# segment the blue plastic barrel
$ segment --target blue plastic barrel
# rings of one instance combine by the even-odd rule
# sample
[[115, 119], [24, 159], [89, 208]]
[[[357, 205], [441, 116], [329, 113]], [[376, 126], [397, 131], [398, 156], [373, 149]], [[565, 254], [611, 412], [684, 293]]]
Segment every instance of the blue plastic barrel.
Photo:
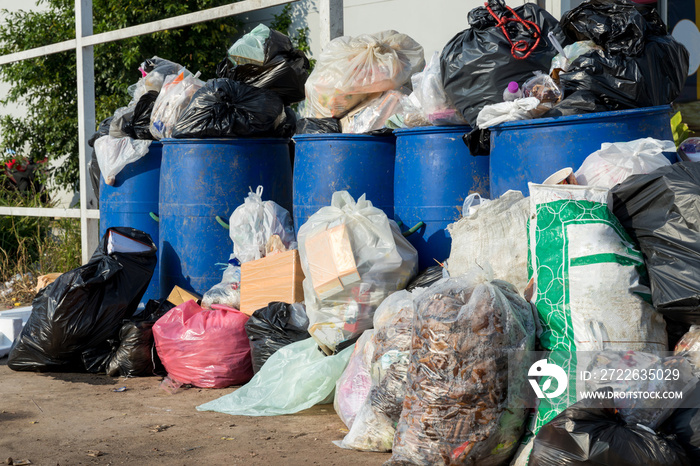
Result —
[[[158, 212], [159, 194], [159, 185], [162, 151], [162, 146], [161, 142], [153, 141], [150, 146], [148, 153], [140, 159], [126, 166], [115, 178], [114, 186], [107, 185], [104, 181], [104, 177], [100, 177], [100, 192], [99, 199], [100, 221], [100, 238], [104, 235], [108, 228], [119, 226], [131, 227], [148, 233], [156, 246], [159, 241], [159, 225], [156, 220]], [[160, 261], [159, 259], [150, 283], [142, 299], [144, 303], [151, 299], [160, 299], [159, 274]]]
[[512, 189], [521, 191], [524, 195], [528, 195], [528, 182], [540, 183], [553, 173], [563, 168], [570, 167], [577, 170], [588, 155], [600, 149], [602, 142], [623, 142], [649, 137], [664, 140], [673, 140], [670, 124], [671, 106], [659, 106], [645, 108], [511, 122], [501, 124], [491, 128], [490, 180], [491, 188], [491, 197], [495, 198]]
[[233, 211], [243, 203], [250, 190], [263, 185], [263, 200], [273, 200], [289, 211], [291, 207], [292, 191], [292, 170], [287, 139], [164, 139], [160, 184], [160, 239], [161, 263], [160, 286], [165, 293], [169, 293], [175, 285], [202, 295], [221, 280], [223, 268], [215, 264], [226, 264], [233, 249], [228, 229], [220, 223], [227, 223]]
[[459, 219], [465, 197], [470, 193], [476, 192], [484, 196], [489, 196], [489, 173], [488, 158], [471, 156], [461, 137], [472, 129], [467, 126], [449, 126], [445, 127], [427, 127], [397, 130], [394, 188], [394, 205], [395, 219], [403, 224], [404, 229], [413, 227], [422, 221], [424, 225], [407, 237], [419, 253], [419, 265], [421, 269], [435, 264], [435, 260], [442, 261], [449, 257], [451, 245], [451, 239], [445, 229], [447, 225]]
[[392, 219], [394, 212], [393, 204], [394, 200], [393, 188], [395, 145], [395, 138], [391, 136], [378, 136], [347, 134], [305, 134], [294, 136], [295, 146], [294, 177], [294, 204], [293, 213], [296, 232], [315, 213], [322, 207], [330, 205], [332, 194], [337, 191], [347, 190], [355, 199], [364, 194], [376, 207], [381, 209]]

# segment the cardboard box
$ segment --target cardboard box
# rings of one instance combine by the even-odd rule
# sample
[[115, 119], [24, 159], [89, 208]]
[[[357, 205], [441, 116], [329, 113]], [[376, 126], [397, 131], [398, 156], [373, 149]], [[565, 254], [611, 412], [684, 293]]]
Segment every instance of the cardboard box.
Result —
[[341, 224], [333, 228], [322, 231], [307, 239], [305, 244], [307, 261], [314, 289], [322, 300], [341, 292], [347, 287], [360, 281], [360, 277], [356, 267], [354, 256], [345, 225]]
[[195, 300], [200, 305], [202, 297], [194, 293], [186, 291], [178, 286], [175, 286], [166, 300], [176, 306], [184, 303], [190, 300]]
[[243, 263], [241, 267], [241, 311], [250, 316], [257, 310], [266, 306], [271, 302], [279, 301], [287, 303], [304, 302], [303, 285], [304, 276], [301, 266], [298, 250], [292, 250], [282, 253], [276, 254], [257, 260]]

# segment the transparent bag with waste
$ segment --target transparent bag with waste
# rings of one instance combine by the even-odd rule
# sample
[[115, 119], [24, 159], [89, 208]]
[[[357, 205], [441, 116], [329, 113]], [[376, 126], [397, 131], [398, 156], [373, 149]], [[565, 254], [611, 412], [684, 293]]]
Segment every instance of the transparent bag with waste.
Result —
[[367, 397], [357, 413], [348, 433], [342, 441], [336, 443], [339, 447], [366, 451], [391, 451], [395, 433], [395, 427], [400, 417], [404, 399], [408, 388], [406, 381], [410, 353], [414, 313], [415, 315], [414, 298], [420, 295], [424, 290], [420, 288], [413, 293], [403, 290], [397, 291], [384, 300], [374, 315], [373, 350], [370, 361], [369, 372], [371, 383]]
[[231, 215], [229, 225], [229, 233], [234, 245], [234, 254], [241, 263], [259, 259], [266, 256], [266, 246], [272, 235], [277, 235], [288, 250], [297, 248], [292, 219], [288, 211], [273, 201], [262, 201], [263, 187], [259, 185], [255, 192], [250, 192], [243, 203]]
[[379, 93], [398, 88], [407, 82], [414, 73], [422, 70], [425, 64], [422, 47], [407, 35], [390, 30], [372, 34], [366, 34], [355, 37], [344, 36], [332, 40], [321, 53], [314, 69], [305, 84], [306, 94], [306, 117], [330, 117], [341, 118], [364, 100], [371, 94]]
[[340, 191], [333, 194], [330, 206], [323, 207], [300, 228], [298, 240], [302, 266], [305, 275], [304, 286], [305, 303], [310, 322], [309, 333], [327, 350], [332, 351], [341, 343], [361, 335], [364, 330], [371, 328], [374, 311], [388, 295], [406, 286], [417, 272], [417, 251], [401, 234], [397, 225], [362, 195], [356, 202], [347, 191]]
[[520, 380], [508, 376], [508, 353], [514, 351], [533, 351], [535, 342], [535, 325], [531, 308], [512, 285], [498, 280], [490, 281], [481, 270], [477, 269], [460, 277], [441, 280], [424, 291], [415, 301], [415, 313], [407, 378], [407, 391], [394, 439], [393, 454], [388, 464], [477, 464], [481, 466], [506, 464], [511, 457], [523, 432], [527, 411], [525, 402], [511, 402], [526, 396], [531, 391], [525, 376]]
[[150, 132], [155, 139], [168, 138], [172, 136], [172, 132], [181, 114], [187, 107], [196, 91], [203, 87], [205, 83], [199, 79], [199, 72], [193, 76], [187, 69], [183, 69], [176, 75], [170, 75], [166, 77], [163, 87], [155, 102], [151, 116], [150, 125]]
[[369, 329], [362, 334], [355, 344], [355, 349], [345, 370], [336, 383], [334, 402], [334, 409], [347, 428], [351, 428], [358, 412], [363, 405], [369, 393], [371, 382], [370, 372], [371, 360], [374, 354], [375, 346], [373, 337], [374, 329]]
[[[241, 270], [240, 266], [235, 265], [230, 261], [226, 269], [224, 270], [221, 282], [215, 285], [204, 294], [202, 298], [202, 308], [211, 309], [211, 305], [218, 304], [237, 309], [240, 309], [240, 292]], [[231, 254], [231, 260], [235, 256]]]

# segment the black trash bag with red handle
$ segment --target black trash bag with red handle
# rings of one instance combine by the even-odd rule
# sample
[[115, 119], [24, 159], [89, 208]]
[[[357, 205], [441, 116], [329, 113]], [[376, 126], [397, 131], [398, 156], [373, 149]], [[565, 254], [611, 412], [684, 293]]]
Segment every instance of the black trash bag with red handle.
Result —
[[[545, 10], [532, 3], [528, 3], [514, 9], [508, 8], [502, 0], [489, 0], [487, 5], [472, 10], [468, 15], [468, 22], [471, 27], [459, 33], [449, 41], [443, 50], [440, 59], [442, 80], [447, 96], [471, 126], [475, 128], [477, 115], [484, 106], [503, 102], [503, 92], [512, 80], [521, 85], [538, 71], [548, 74], [552, 59], [558, 53], [547, 37], [550, 31], [563, 46], [568, 43], [560, 28], [557, 20]], [[504, 22], [503, 28], [498, 26], [499, 20]]]

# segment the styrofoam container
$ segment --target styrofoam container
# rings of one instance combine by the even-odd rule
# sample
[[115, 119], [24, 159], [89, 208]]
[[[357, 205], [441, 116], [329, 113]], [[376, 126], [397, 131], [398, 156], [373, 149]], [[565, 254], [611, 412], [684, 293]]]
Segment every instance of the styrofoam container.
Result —
[[5, 357], [9, 352], [13, 342], [21, 332], [23, 327], [26, 323], [30, 315], [32, 310], [31, 306], [24, 307], [5, 311], [0, 311], [0, 358]]

